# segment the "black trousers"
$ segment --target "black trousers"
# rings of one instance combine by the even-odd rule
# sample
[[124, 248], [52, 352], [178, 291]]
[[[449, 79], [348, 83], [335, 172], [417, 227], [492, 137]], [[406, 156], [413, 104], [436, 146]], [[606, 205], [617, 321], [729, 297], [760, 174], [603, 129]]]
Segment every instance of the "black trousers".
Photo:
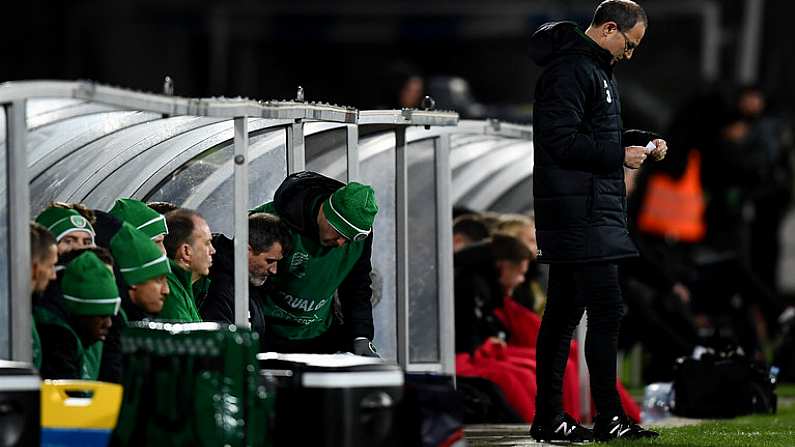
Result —
[[601, 263], [555, 264], [550, 266], [549, 276], [548, 297], [537, 343], [537, 380], [536, 418], [543, 419], [552, 417], [562, 412], [562, 392], [563, 378], [573, 331], [581, 319], [583, 312], [587, 312], [587, 334], [585, 347], [586, 359], [590, 375], [591, 392], [598, 414], [611, 416], [623, 414], [616, 386], [616, 361], [619, 326], [624, 311], [618, 275], [618, 267], [616, 263], [605, 262]]

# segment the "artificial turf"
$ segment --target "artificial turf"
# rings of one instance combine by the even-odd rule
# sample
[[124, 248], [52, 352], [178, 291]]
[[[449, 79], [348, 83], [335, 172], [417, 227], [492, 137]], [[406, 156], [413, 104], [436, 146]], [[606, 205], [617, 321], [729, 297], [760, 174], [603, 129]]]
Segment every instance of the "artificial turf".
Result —
[[[662, 435], [658, 438], [650, 441], [618, 441], [610, 442], [609, 446], [639, 447], [644, 446], [693, 447], [736, 447], [758, 446], [773, 447], [795, 447], [795, 404], [789, 399], [780, 403], [776, 414], [768, 415], [755, 415], [740, 417], [729, 420], [712, 420], [696, 425], [681, 427], [661, 427], [656, 429]], [[795, 385], [791, 385], [786, 388], [779, 388], [778, 393], [780, 397], [793, 396], [795, 392]]]

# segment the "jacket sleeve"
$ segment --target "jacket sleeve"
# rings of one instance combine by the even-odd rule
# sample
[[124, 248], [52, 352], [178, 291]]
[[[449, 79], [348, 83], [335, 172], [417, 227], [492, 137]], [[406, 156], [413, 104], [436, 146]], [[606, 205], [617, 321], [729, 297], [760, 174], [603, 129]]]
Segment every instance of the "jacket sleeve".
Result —
[[534, 110], [534, 140], [539, 143], [558, 165], [564, 168], [599, 173], [615, 171], [623, 166], [624, 150], [621, 144], [605, 144], [594, 139], [588, 123], [588, 109], [596, 96], [595, 80], [586, 68], [580, 64], [558, 64], [549, 67], [543, 76], [536, 91]]
[[125, 324], [120, 312], [112, 318], [112, 325], [106, 338], [103, 343], [102, 355], [100, 369], [98, 379], [100, 381], [114, 383], [121, 383], [122, 375], [122, 367], [123, 359], [121, 349], [121, 333]]
[[455, 311], [454, 315], [455, 327], [455, 349], [456, 353], [460, 353], [464, 352], [471, 353], [479, 346], [481, 341], [477, 329], [477, 323], [475, 307], [476, 305], [476, 296], [480, 290], [475, 283], [475, 276], [468, 274], [463, 274], [456, 272], [454, 283], [454, 289]]
[[623, 146], [645, 146], [651, 141], [655, 139], [662, 138], [661, 136], [653, 132], [635, 129], [624, 130], [623, 137]]
[[234, 283], [216, 278], [212, 278], [206, 298], [202, 303], [199, 311], [201, 316], [204, 321], [212, 321], [234, 324]]
[[363, 250], [356, 264], [338, 289], [339, 296], [342, 308], [344, 323], [348, 328], [347, 333], [351, 342], [358, 337], [364, 337], [372, 341], [374, 334], [372, 311], [371, 265], [371, 256], [373, 235], [371, 234], [367, 239]]
[[44, 324], [37, 327], [39, 332], [42, 346], [42, 364], [40, 373], [42, 378], [47, 379], [81, 379], [81, 364], [78, 355], [78, 349], [76, 337], [65, 329], [55, 325]]

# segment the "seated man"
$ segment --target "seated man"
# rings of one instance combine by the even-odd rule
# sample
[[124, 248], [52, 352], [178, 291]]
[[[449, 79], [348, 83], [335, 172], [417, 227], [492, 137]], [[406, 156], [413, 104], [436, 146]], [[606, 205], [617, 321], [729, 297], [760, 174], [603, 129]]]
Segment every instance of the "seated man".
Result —
[[[58, 259], [57, 246], [56, 242], [52, 234], [39, 224], [31, 223], [30, 228], [31, 263], [31, 290], [34, 296], [34, 306], [37, 297], [41, 295], [47, 288], [50, 281], [57, 278], [55, 268]], [[33, 364], [37, 369], [41, 369], [41, 343], [34, 319], [32, 326], [33, 356]]]
[[62, 255], [70, 250], [94, 246], [94, 239], [95, 233], [93, 228], [89, 221], [79, 213], [72, 209], [51, 206], [37, 216], [36, 222], [45, 227], [56, 238], [58, 249], [58, 254]]
[[[373, 337], [371, 270], [372, 225], [378, 210], [373, 189], [369, 186], [353, 182], [347, 185], [313, 172], [300, 172], [287, 177], [277, 190], [273, 201], [256, 208], [253, 212], [266, 212], [279, 216], [289, 228], [292, 252], [281, 261], [278, 274], [273, 278], [265, 301], [264, 312], [269, 333], [263, 344], [265, 350], [281, 352], [330, 353], [340, 351], [350, 351], [360, 355], [377, 356], [371, 341]], [[335, 293], [338, 294], [343, 322], [335, 321], [334, 303]]]
[[111, 250], [120, 270], [125, 288], [122, 292], [122, 306], [124, 318], [129, 321], [137, 321], [145, 319], [151, 319], [160, 313], [169, 294], [169, 289], [167, 276], [171, 271], [168, 258], [150, 238], [142, 232], [125, 223], [111, 241]]
[[515, 237], [526, 244], [530, 250], [531, 256], [528, 269], [525, 275], [525, 281], [516, 288], [513, 297], [518, 303], [539, 314], [543, 311], [546, 299], [544, 292], [546, 288], [543, 274], [536, 258], [536, 254], [538, 249], [535, 234], [535, 222], [531, 217], [520, 215], [505, 215], [497, 227], [497, 232]]
[[[263, 310], [265, 303], [265, 284], [268, 278], [277, 273], [277, 264], [283, 257], [283, 253], [287, 251], [289, 242], [288, 230], [278, 217], [264, 213], [257, 213], [249, 216], [248, 270], [249, 274], [249, 305], [248, 316], [252, 330], [258, 332], [261, 340], [265, 340], [265, 317]], [[202, 318], [206, 321], [215, 321], [233, 324], [235, 315], [234, 258], [234, 241], [222, 234], [215, 234], [212, 242], [217, 251], [214, 257], [215, 261], [210, 269], [210, 285], [207, 297], [199, 309]]]
[[170, 230], [164, 241], [172, 272], [167, 275], [169, 291], [169, 295], [158, 317], [162, 320], [185, 322], [198, 322], [202, 321], [197, 308], [198, 304], [194, 294], [194, 284], [209, 274], [213, 254], [215, 253], [208, 224], [200, 214], [194, 211], [186, 209], [179, 209], [169, 213], [167, 217], [167, 226]]
[[145, 203], [132, 199], [123, 198], [117, 200], [109, 213], [121, 220], [128, 223], [148, 236], [157, 246], [163, 254], [167, 254], [163, 243], [164, 239], [168, 232], [165, 216], [148, 207]]
[[68, 253], [66, 267], [59, 276], [63, 297], [60, 301], [48, 300], [33, 309], [42, 344], [42, 366], [40, 371], [42, 378], [57, 379], [75, 379], [94, 380], [98, 378], [104, 340], [112, 323], [111, 319], [119, 310], [120, 300], [112, 270], [112, 260], [106, 250], [97, 248], [91, 248]]
[[512, 295], [514, 288], [523, 282], [531, 257], [530, 249], [518, 239], [507, 235], [495, 234], [491, 239], [470, 246], [454, 255], [454, 279], [456, 352], [472, 352], [490, 337], [497, 337], [504, 340], [508, 335], [502, 324], [494, 314], [495, 309], [502, 307], [504, 297]]
[[489, 232], [487, 227], [478, 215], [474, 214], [467, 214], [457, 217], [453, 222], [453, 249], [455, 253], [473, 244], [481, 241], [489, 237]]

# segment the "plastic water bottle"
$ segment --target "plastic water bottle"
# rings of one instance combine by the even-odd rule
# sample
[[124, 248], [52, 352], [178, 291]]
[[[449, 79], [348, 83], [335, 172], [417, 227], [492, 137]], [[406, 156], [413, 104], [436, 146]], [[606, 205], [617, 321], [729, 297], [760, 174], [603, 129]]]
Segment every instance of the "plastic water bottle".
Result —
[[775, 385], [777, 381], [777, 377], [781, 369], [774, 365], [772, 365], [769, 370], [769, 374], [770, 382], [771, 384]]
[[671, 411], [673, 394], [672, 389], [672, 383], [652, 383], [645, 387], [644, 396], [641, 412], [641, 419], [643, 423], [647, 423], [656, 421], [667, 418], [671, 416]]

